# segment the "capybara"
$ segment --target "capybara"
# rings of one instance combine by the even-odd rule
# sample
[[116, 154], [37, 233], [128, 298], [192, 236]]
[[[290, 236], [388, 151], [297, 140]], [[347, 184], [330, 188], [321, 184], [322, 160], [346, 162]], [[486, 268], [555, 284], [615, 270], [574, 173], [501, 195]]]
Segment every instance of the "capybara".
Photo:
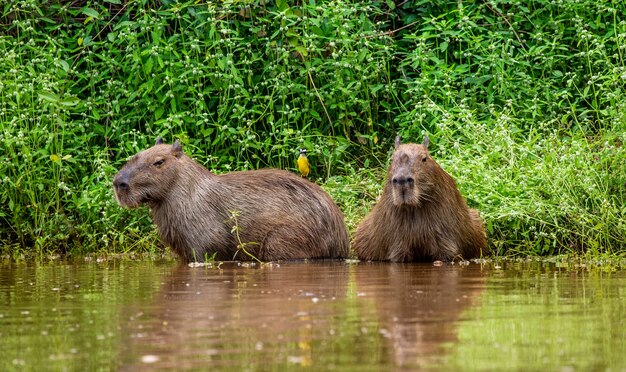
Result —
[[271, 169], [235, 172], [219, 175], [214, 174], [182, 152], [182, 145], [178, 140], [173, 144], [165, 144], [158, 138], [156, 145], [137, 154], [129, 160], [114, 178], [113, 184], [117, 201], [123, 207], [137, 207], [142, 204], [149, 206], [153, 220], [163, 241], [185, 261], [201, 261], [214, 255], [217, 260], [247, 260], [252, 259], [243, 249], [257, 258], [266, 261], [287, 259], [322, 258], [345, 258], [349, 252], [349, 238], [342, 213], [327, 194], [317, 185], [287, 171]]
[[486, 237], [482, 221], [477, 211], [469, 208], [458, 190], [454, 179], [439, 166], [430, 156], [428, 150], [429, 140], [426, 135], [422, 144], [400, 144], [400, 137], [396, 138], [394, 151], [381, 198], [370, 213], [358, 226], [354, 237], [353, 248], [361, 260], [387, 260], [395, 262], [443, 260], [449, 261], [455, 258], [473, 258], [486, 254], [487, 246]]

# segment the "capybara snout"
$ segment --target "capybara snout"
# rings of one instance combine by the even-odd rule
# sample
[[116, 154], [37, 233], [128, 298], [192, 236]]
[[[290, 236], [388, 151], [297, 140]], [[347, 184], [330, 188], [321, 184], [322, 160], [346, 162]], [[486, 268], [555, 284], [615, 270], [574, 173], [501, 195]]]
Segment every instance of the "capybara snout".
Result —
[[392, 181], [395, 187], [403, 187], [407, 186], [409, 187], [413, 185], [414, 183], [414, 178], [410, 176], [398, 174], [397, 174], [393, 177]]
[[437, 172], [436, 165], [430, 156], [428, 150], [428, 140], [421, 144], [401, 144], [398, 138], [396, 140], [396, 149], [392, 157], [390, 167], [388, 173], [388, 182], [390, 182], [390, 187], [389, 191], [393, 204], [397, 206], [419, 206], [421, 203], [429, 198], [433, 184], [433, 175]]
[[137, 207], [144, 203], [150, 205], [158, 202], [167, 195], [170, 188], [176, 183], [178, 164], [182, 156], [182, 145], [177, 141], [172, 146], [159, 142], [154, 146], [137, 154], [130, 159], [114, 178], [113, 185], [117, 201], [122, 206], [132, 208]]
[[129, 183], [129, 178], [127, 174], [123, 174], [121, 173], [117, 175], [116, 175], [114, 179], [113, 183], [116, 193], [121, 192], [125, 192], [127, 191], [129, 186], [128, 181]]
[[140, 204], [134, 201], [130, 194], [130, 183], [131, 181], [130, 176], [127, 171], [121, 171], [115, 175], [113, 182], [115, 196], [117, 201], [120, 206], [131, 207], [136, 207]]

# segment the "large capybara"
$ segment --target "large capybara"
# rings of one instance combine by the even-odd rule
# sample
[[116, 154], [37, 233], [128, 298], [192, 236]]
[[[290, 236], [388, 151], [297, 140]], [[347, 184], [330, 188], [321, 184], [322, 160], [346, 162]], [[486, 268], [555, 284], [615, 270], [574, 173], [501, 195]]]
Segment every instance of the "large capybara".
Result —
[[395, 142], [396, 147], [392, 158], [382, 196], [371, 212], [357, 227], [352, 246], [361, 260], [387, 260], [396, 262], [440, 260], [449, 261], [455, 258], [474, 258], [487, 253], [486, 237], [482, 221], [477, 211], [469, 208], [458, 190], [454, 179], [439, 166], [430, 156], [428, 150], [429, 140], [426, 135], [423, 144], [401, 144], [398, 136]]
[[214, 255], [217, 260], [251, 259], [247, 252], [259, 259], [267, 261], [286, 259], [325, 258], [343, 258], [349, 255], [349, 238], [342, 213], [328, 195], [317, 185], [286, 171], [274, 169], [235, 172], [221, 175], [215, 175], [183, 153], [181, 144], [177, 140], [173, 145], [165, 144], [158, 138], [156, 145], [137, 154], [127, 162], [115, 177], [113, 183], [117, 200], [121, 206], [133, 208], [145, 204], [150, 207], [152, 218], [157, 227], [161, 239], [167, 244], [185, 261], [201, 261]]

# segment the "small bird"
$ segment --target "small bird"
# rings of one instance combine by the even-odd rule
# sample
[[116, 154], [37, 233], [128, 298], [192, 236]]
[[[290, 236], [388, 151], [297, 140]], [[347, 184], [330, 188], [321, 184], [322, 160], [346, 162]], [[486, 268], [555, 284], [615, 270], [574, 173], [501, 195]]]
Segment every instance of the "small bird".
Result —
[[310, 170], [310, 165], [308, 159], [306, 155], [307, 150], [303, 148], [301, 149], [300, 150], [300, 154], [297, 160], [297, 165], [298, 169], [300, 172], [301, 176], [306, 177], [308, 177]]

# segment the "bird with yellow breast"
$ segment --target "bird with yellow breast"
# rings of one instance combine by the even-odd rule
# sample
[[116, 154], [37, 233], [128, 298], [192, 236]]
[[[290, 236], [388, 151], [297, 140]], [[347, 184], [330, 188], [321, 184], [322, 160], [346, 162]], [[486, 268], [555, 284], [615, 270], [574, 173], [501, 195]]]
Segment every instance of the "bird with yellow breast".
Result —
[[306, 178], [309, 175], [310, 171], [310, 164], [306, 155], [307, 150], [303, 148], [301, 149], [300, 150], [300, 154], [297, 160], [297, 167], [301, 175], [302, 176]]

